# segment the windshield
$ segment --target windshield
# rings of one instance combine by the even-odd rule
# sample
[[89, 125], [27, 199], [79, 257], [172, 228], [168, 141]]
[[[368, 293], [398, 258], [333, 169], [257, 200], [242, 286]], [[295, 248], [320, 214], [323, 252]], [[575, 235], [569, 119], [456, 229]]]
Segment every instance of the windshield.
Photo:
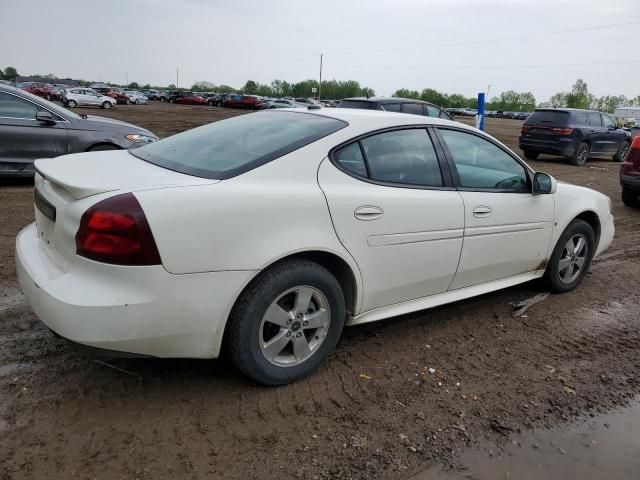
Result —
[[164, 168], [195, 176], [214, 179], [226, 179], [243, 173], [273, 160], [337, 131], [346, 126], [346, 122], [317, 115], [294, 112], [261, 112], [241, 116], [212, 123], [130, 151], [134, 156]]
[[530, 116], [528, 116], [524, 123], [526, 125], [537, 125], [560, 126], [566, 126], [569, 117], [569, 113], [565, 111], [545, 110], [538, 110], [533, 112]]

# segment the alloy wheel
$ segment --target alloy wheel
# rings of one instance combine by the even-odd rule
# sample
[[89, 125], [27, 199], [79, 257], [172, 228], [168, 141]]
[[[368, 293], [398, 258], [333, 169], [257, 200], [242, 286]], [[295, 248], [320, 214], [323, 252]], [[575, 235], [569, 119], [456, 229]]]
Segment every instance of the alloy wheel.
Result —
[[316, 288], [309, 286], [298, 286], [281, 293], [270, 305], [262, 318], [259, 341], [261, 352], [270, 363], [280, 367], [288, 367], [301, 364], [315, 354], [327, 336], [331, 319], [331, 311], [328, 300], [322, 292]]
[[581, 234], [576, 234], [568, 240], [564, 247], [559, 261], [558, 272], [560, 279], [564, 284], [569, 284], [575, 281], [580, 275], [588, 257], [589, 251], [587, 239], [585, 235]]
[[578, 165], [582, 165], [586, 163], [588, 156], [588, 145], [587, 145], [583, 143], [583, 144], [580, 145], [578, 155], [577, 154]]

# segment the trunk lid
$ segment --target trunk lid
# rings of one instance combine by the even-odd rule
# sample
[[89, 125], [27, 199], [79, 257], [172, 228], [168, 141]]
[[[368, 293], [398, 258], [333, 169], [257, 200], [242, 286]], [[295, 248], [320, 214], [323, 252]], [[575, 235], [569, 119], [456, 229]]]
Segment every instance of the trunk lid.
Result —
[[559, 132], [568, 125], [570, 115], [568, 111], [552, 110], [535, 110], [525, 121], [522, 128], [522, 136], [527, 139], [545, 141], [555, 141], [563, 135]]
[[132, 155], [126, 150], [97, 152], [73, 154], [50, 159], [40, 159], [35, 161], [35, 168], [39, 175], [59, 188], [64, 190], [76, 199], [80, 199], [101, 193], [118, 190], [131, 191], [181, 186], [212, 184], [220, 180], [205, 179], [176, 172], [146, 162]]
[[214, 184], [220, 180], [205, 179], [176, 172], [151, 164], [120, 150], [67, 155], [55, 158], [36, 160], [35, 167], [37, 172], [34, 182], [35, 219], [39, 238], [44, 251], [60, 269], [67, 272], [76, 252], [75, 237], [82, 214], [91, 206], [106, 197], [106, 192], [115, 194], [161, 188], [181, 187]]

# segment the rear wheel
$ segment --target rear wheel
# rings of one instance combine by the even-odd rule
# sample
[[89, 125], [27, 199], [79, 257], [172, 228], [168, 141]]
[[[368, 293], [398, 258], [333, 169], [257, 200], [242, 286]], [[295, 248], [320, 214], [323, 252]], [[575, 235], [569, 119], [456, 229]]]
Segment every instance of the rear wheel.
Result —
[[77, 106], [77, 102], [74, 100], [68, 100], [66, 106], [69, 108], [75, 108]]
[[340, 285], [334, 276], [323, 267], [310, 261], [299, 260], [286, 262], [273, 267], [258, 277], [238, 299], [231, 318], [226, 339], [231, 358], [241, 371], [254, 380], [264, 385], [280, 385], [292, 382], [308, 375], [320, 366], [335, 347], [341, 334], [345, 318], [345, 301]]
[[618, 150], [613, 156], [614, 161], [620, 162], [624, 162], [629, 152], [630, 148], [630, 144], [626, 141], [624, 141], [620, 146]]
[[52, 97], [50, 93], [49, 95], [48, 92], [45, 97], [47, 99], [45, 100], [51, 101]]
[[535, 160], [538, 158], [539, 154], [539, 152], [536, 152], [525, 150], [524, 153], [525, 158], [531, 160]]
[[104, 101], [102, 104], [102, 108], [105, 109], [110, 109], [112, 106], [111, 102], [107, 101]]
[[592, 227], [586, 222], [576, 218], [568, 226], [560, 237], [549, 261], [545, 277], [545, 281], [550, 290], [557, 293], [567, 292], [573, 290], [581, 283], [589, 269], [595, 248], [595, 234]]
[[622, 186], [622, 200], [624, 204], [630, 207], [640, 207], [640, 191]]
[[583, 166], [587, 161], [589, 156], [590, 148], [589, 144], [585, 142], [581, 142], [578, 146], [573, 156], [569, 157], [569, 162], [574, 165], [579, 166]]

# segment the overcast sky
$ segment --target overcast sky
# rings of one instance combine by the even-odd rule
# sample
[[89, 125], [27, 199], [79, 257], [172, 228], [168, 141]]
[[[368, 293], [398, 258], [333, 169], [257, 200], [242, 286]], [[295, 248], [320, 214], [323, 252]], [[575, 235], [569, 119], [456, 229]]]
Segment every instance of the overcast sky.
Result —
[[[240, 87], [249, 79], [265, 83], [277, 78], [292, 81], [318, 77], [320, 52], [324, 52], [323, 79], [354, 79], [386, 96], [400, 88], [420, 89], [430, 87], [444, 92], [474, 95], [491, 85], [490, 96], [509, 89], [533, 92], [538, 102], [547, 100], [556, 91], [569, 89], [577, 78], [583, 78], [594, 95], [615, 94], [640, 95], [640, 52], [638, 45], [640, 18], [639, 0], [351, 0], [230, 0], [105, 0], [96, 2], [83, 0], [0, 0], [0, 67], [15, 66], [21, 74], [38, 73], [120, 83], [131, 81], [161, 85], [175, 83], [177, 66], [181, 88], [203, 80]], [[524, 38], [511, 38], [614, 24], [619, 26]], [[600, 65], [575, 65], [595, 62]]]

